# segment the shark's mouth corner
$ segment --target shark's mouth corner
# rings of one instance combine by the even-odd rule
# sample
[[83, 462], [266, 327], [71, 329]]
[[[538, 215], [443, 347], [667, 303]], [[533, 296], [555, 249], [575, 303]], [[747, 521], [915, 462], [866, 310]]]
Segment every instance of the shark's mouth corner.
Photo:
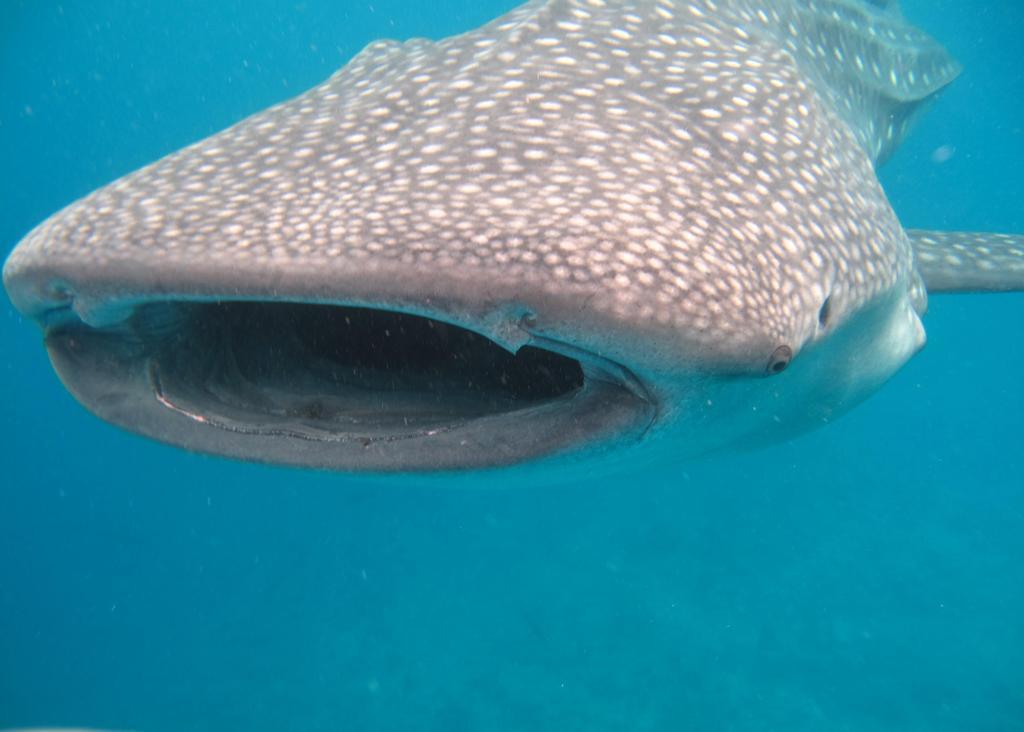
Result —
[[112, 326], [90, 327], [68, 313], [52, 319], [45, 336], [52, 362], [67, 387], [89, 409], [114, 424], [186, 448], [245, 459], [331, 469], [384, 472], [463, 469], [500, 466], [604, 443], [607, 439], [642, 433], [653, 419], [653, 403], [626, 370], [547, 340], [524, 346], [513, 354], [475, 331], [426, 317], [385, 309], [274, 301], [231, 301], [203, 302], [163, 300], [136, 305], [129, 317]]

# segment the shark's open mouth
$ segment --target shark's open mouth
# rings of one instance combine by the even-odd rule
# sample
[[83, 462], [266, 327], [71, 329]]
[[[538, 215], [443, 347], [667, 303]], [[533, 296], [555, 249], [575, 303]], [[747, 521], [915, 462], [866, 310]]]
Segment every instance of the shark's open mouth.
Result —
[[380, 309], [302, 303], [246, 301], [222, 302], [156, 301], [137, 306], [130, 317], [115, 326], [92, 328], [75, 319], [64, 319], [48, 329], [47, 343], [54, 363], [63, 380], [83, 403], [109, 421], [160, 439], [194, 449], [252, 459], [326, 467], [383, 471], [468, 468], [506, 464], [595, 443], [650, 424], [652, 406], [642, 388], [623, 370], [587, 353], [526, 345], [513, 354], [474, 331], [425, 317]]
[[527, 346], [513, 355], [471, 331], [422, 317], [373, 309], [301, 304], [233, 303], [193, 305], [188, 328], [178, 329], [149, 362], [156, 397], [171, 408], [218, 417], [230, 428], [246, 429], [246, 420], [257, 413], [262, 421], [254, 430], [287, 430], [314, 440], [339, 433], [359, 434], [363, 440], [389, 439], [446, 428], [456, 422], [511, 412], [571, 394], [583, 385], [583, 373], [577, 361]]

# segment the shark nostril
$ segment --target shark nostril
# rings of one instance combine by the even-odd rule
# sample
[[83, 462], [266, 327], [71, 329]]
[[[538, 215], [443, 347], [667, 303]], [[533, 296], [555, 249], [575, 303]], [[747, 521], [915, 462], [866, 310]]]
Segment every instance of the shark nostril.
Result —
[[792, 348], [786, 345], [781, 345], [774, 350], [770, 358], [767, 370], [769, 374], [779, 374], [787, 368], [793, 356], [793, 352]]

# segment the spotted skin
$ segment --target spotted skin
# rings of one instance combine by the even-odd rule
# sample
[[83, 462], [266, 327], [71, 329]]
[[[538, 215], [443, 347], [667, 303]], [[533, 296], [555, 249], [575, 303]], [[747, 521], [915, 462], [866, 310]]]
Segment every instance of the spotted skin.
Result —
[[369, 305], [428, 315], [473, 328], [511, 349], [545, 338], [628, 366], [634, 374], [776, 374], [883, 300], [886, 315], [860, 318], [886, 331], [878, 374], [890, 373], [924, 342], [919, 321], [927, 297], [911, 245], [876, 178], [874, 167], [899, 143], [916, 111], [959, 73], [959, 67], [933, 39], [905, 22], [892, 3], [867, 4], [853, 0], [632, 0], [534, 0], [473, 31], [441, 41], [375, 42], [321, 85], [104, 187], [53, 216], [25, 237], [4, 265], [4, 284], [17, 307], [44, 323], [60, 307], [98, 328], [120, 321], [139, 303], [162, 299], [273, 299]]
[[[816, 313], [827, 296], [836, 322], [909, 276], [910, 250], [863, 149], [870, 123], [853, 133], [832, 103], [860, 83], [847, 77], [824, 97], [809, 80], [815, 48], [795, 57], [791, 50], [822, 14], [804, 3], [780, 4], [772, 13], [745, 3], [595, 3], [558, 1], [530, 3], [477, 30], [443, 41], [376, 42], [322, 85], [102, 189], [44, 223], [11, 256], [4, 275], [19, 305], [40, 293], [20, 294], [22, 283], [58, 280], [73, 291], [84, 314], [113, 300], [142, 298], [152, 282], [135, 285], [124, 270], [143, 270], [177, 295], [223, 294], [224, 278], [209, 275], [212, 267], [230, 271], [228, 289], [251, 296], [275, 291], [374, 300], [438, 298], [454, 291], [473, 301], [477, 282], [524, 311], [560, 311], [586, 301], [588, 341], [600, 340], [599, 331], [650, 332], [662, 362], [680, 359], [760, 371], [780, 344], [796, 350], [818, 333]], [[424, 267], [443, 274], [412, 293], [407, 285]], [[848, 23], [837, 30], [847, 47], [861, 38]], [[899, 89], [903, 98], [932, 92], [932, 85]], [[320, 288], [305, 274], [311, 269], [326, 277]], [[117, 270], [117, 283], [94, 281]], [[401, 283], [400, 292], [388, 292], [387, 281]], [[832, 19], [817, 32], [837, 31]]]
[[946, 232], [907, 230], [915, 251], [916, 265], [930, 292], [977, 292], [1024, 290], [1024, 236], [970, 232]]

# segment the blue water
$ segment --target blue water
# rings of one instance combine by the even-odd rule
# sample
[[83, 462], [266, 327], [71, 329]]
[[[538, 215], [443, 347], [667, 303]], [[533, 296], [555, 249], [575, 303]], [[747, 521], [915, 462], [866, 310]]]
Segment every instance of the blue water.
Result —
[[[384, 485], [336, 475], [255, 466], [189, 454], [123, 433], [92, 418], [62, 389], [47, 362], [38, 331], [0, 300], [0, 726], [71, 725], [172, 732], [184, 730], [1024, 730], [1024, 295], [934, 297], [926, 321], [930, 344], [875, 397], [829, 428], [762, 452], [727, 456], [612, 481], [537, 488], [491, 474], [477, 487]], [[44, 216], [112, 178], [314, 84], [377, 36], [441, 36], [471, 27], [509, 7], [509, 2], [393, 0], [366, 2], [235, 0], [74, 1], [4, 0], [0, 13], [0, 238], [5, 250]], [[1024, 6], [1017, 0], [904, 0], [905, 13], [945, 42], [967, 69], [884, 170], [883, 182], [907, 226], [1024, 231]], [[956, 153], [944, 164], [932, 158], [941, 147]]]

